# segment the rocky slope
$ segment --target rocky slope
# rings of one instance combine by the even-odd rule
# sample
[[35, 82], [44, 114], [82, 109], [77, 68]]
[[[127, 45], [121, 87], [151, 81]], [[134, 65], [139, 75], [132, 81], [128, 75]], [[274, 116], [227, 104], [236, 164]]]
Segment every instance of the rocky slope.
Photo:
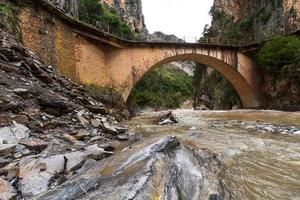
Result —
[[126, 140], [130, 136], [126, 128], [118, 125], [114, 118], [107, 114], [107, 110], [104, 105], [87, 94], [84, 88], [59, 75], [51, 66], [45, 66], [40, 59], [14, 40], [12, 36], [0, 29], [0, 147], [0, 199], [13, 199], [17, 197], [28, 199], [40, 193], [55, 187], [63, 182], [85, 163], [87, 159], [99, 160], [112, 154], [118, 140]]

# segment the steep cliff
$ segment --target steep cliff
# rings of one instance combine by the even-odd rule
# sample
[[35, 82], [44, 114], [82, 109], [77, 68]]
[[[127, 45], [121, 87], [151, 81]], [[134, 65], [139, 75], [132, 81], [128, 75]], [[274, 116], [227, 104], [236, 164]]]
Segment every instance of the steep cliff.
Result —
[[129, 24], [131, 28], [134, 32], [139, 33], [145, 36], [148, 32], [145, 25], [144, 21], [144, 17], [142, 11], [142, 4], [141, 0], [101, 0], [99, 1], [103, 2], [116, 9], [116, 10], [125, 21]]
[[51, 3], [57, 7], [63, 10], [68, 14], [75, 17], [78, 17], [78, 8], [79, 0], [47, 0]]
[[210, 34], [214, 36], [226, 36], [231, 38], [236, 37], [244, 37], [246, 36], [258, 38], [280, 34], [287, 33], [300, 28], [300, 0], [215, 0], [211, 12], [213, 19]]
[[[214, 0], [214, 4], [210, 12], [212, 19], [212, 26], [204, 28], [204, 36], [213, 37], [221, 37], [231, 39], [253, 39], [258, 40], [262, 38], [278, 35], [282, 35], [293, 32], [300, 29], [300, 0]], [[295, 51], [299, 48], [294, 42], [291, 46], [283, 47], [284, 44], [280, 44], [277, 50], [273, 50], [267, 51], [275, 63], [271, 65], [272, 73], [265, 69], [268, 67], [260, 63], [260, 67], [265, 71], [265, 84], [263, 90], [268, 102], [268, 108], [272, 109], [289, 110], [299, 110], [300, 95], [299, 86], [300, 76], [299, 72], [300, 68], [300, 63], [297, 64], [297, 58], [292, 56], [291, 52]], [[290, 68], [290, 63], [284, 64], [280, 64], [285, 60], [295, 60], [293, 68], [293, 72], [285, 72], [288, 70], [280, 70]], [[226, 88], [219, 91], [218, 99], [226, 97]], [[275, 59], [276, 52], [280, 51], [285, 48], [280, 56], [284, 56], [278, 60]], [[207, 86], [206, 90], [218, 91], [217, 87], [213, 85]], [[259, 57], [259, 51], [252, 55], [254, 58]], [[204, 82], [210, 81], [210, 77], [206, 75]], [[223, 80], [215, 80], [216, 84]], [[274, 68], [276, 63], [277, 69]], [[199, 94], [201, 98], [202, 93]]]
[[[119, 15], [125, 20], [133, 31], [142, 35], [146, 36], [148, 32], [145, 25], [144, 21], [144, 17], [142, 11], [142, 4], [141, 0], [99, 0], [99, 2], [107, 4], [109, 7], [114, 8]], [[78, 12], [80, 0], [47, 0], [57, 7], [63, 10], [68, 14], [77, 18], [78, 16]]]

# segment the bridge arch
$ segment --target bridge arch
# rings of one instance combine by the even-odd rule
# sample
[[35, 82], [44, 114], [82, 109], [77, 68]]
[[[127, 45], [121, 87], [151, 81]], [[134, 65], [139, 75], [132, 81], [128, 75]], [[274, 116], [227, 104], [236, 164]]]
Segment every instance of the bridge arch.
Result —
[[[262, 100], [261, 91], [259, 91], [259, 74], [256, 66], [246, 55], [239, 54], [235, 51], [215, 49], [206, 50], [202, 49], [148, 49], [148, 51], [144, 48], [138, 49], [125, 49], [126, 53], [122, 53], [122, 50], [114, 55], [115, 60], [122, 60], [123, 57], [129, 61], [128, 65], [124, 63], [123, 64], [125, 71], [122, 70], [122, 66], [119, 66], [117, 72], [112, 68], [111, 74], [113, 75], [113, 79], [117, 87], [119, 84], [124, 101], [127, 101], [133, 89], [136, 85], [145, 75], [161, 65], [176, 61], [184, 61], [188, 60], [207, 65], [218, 71], [221, 74], [231, 83], [237, 92], [242, 102], [244, 108], [257, 108], [262, 107]], [[122, 76], [126, 78], [120, 83], [120, 78]], [[255, 78], [251, 76], [255, 74]]]

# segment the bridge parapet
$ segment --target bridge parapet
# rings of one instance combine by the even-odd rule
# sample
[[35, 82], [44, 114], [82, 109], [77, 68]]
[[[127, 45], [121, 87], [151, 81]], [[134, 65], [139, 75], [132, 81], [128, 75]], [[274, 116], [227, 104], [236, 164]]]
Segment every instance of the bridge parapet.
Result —
[[[265, 42], [270, 40], [278, 35], [291, 35], [299, 33], [300, 27], [296, 23], [292, 28], [287, 31], [283, 30], [281, 34], [270, 35], [267, 37], [256, 39], [252, 37], [251, 38], [237, 39], [229, 39], [218, 37], [208, 37], [186, 36], [180, 36], [181, 40], [177, 40], [163, 41], [165, 43], [175, 44], [182, 43], [186, 43], [208, 45], [220, 46], [237, 47], [244, 47], [251, 46]], [[133, 42], [154, 43], [161, 43], [162, 41], [157, 39], [152, 38], [148, 38], [136, 37], [131, 34], [126, 34], [122, 32], [114, 27], [109, 26], [105, 24], [98, 24], [97, 28], [83, 22], [71, 16], [65, 14], [63, 10], [60, 10], [52, 4], [47, 0], [40, 0], [42, 4], [52, 11], [59, 14], [58, 16], [72, 23], [76, 26], [80, 26], [79, 30], [85, 27], [86, 29], [93, 30], [99, 33], [103, 36], [104, 35], [124, 42], [128, 42], [135, 43]]]

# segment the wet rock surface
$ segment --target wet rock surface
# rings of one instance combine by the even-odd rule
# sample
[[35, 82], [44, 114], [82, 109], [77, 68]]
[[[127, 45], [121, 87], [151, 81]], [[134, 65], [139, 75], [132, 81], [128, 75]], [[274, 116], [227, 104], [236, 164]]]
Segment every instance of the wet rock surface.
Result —
[[168, 111], [168, 112], [160, 114], [160, 116], [159, 116], [155, 119], [155, 123], [158, 123], [160, 125], [170, 125], [174, 124], [179, 123], [179, 120], [175, 117], [171, 111]]
[[[218, 159], [222, 169], [226, 166], [226, 170], [221, 170], [219, 178], [221, 179], [222, 187], [230, 192], [230, 197], [223, 197], [212, 191], [217, 191], [218, 185], [215, 185], [214, 180], [209, 182], [211, 194], [209, 199], [241, 199], [250, 200], [255, 199], [286, 200], [299, 198], [300, 179], [299, 168], [300, 164], [298, 161], [300, 157], [300, 137], [296, 134], [284, 134], [278, 131], [280, 127], [283, 129], [289, 129], [291, 133], [299, 129], [300, 113], [296, 112], [263, 111], [255, 110], [219, 111], [198, 111], [179, 109], [172, 111], [175, 116], [180, 119], [180, 123], [173, 126], [162, 126], [152, 122], [161, 114], [156, 112], [148, 112], [136, 117], [127, 123], [131, 129], [137, 133], [141, 133], [145, 137], [173, 134], [180, 140], [182, 146], [191, 150], [195, 158], [200, 151], [202, 157], [208, 158], [201, 152], [207, 152], [212, 158], [214, 165], [210, 166], [211, 169], [218, 165]], [[183, 172], [187, 171], [192, 173], [197, 166], [192, 159], [187, 159], [189, 154], [184, 151], [171, 159], [175, 163], [181, 162], [180, 166], [186, 166], [179, 169]], [[201, 185], [204, 183], [196, 176], [185, 176], [185, 178], [178, 174], [176, 179], [181, 180], [180, 188], [190, 188], [195, 184]], [[258, 129], [259, 126], [268, 127], [269, 132], [263, 132]], [[210, 172], [204, 171], [203, 176], [211, 177]], [[162, 176], [167, 179], [167, 173], [163, 173]], [[201, 163], [205, 166], [208, 165], [196, 159]], [[175, 199], [179, 196], [174, 192]], [[160, 194], [163, 192], [156, 187]], [[183, 199], [194, 199], [192, 198], [183, 198], [179, 195]], [[270, 131], [275, 128], [274, 132]]]
[[175, 136], [166, 136], [159, 138], [151, 138], [143, 142], [137, 143], [130, 149], [123, 151], [119, 154], [99, 162], [86, 162], [83, 167], [84, 171], [80, 171], [63, 184], [54, 189], [40, 195], [34, 199], [105, 199], [109, 200], [126, 199], [138, 199], [143, 200], [160, 198], [173, 200], [180, 199], [186, 200], [195, 199], [199, 200], [212, 199], [229, 199], [230, 195], [226, 189], [222, 186], [221, 177], [224, 167], [221, 162], [215, 155], [206, 150], [195, 150], [187, 146], [181, 146]]
[[262, 133], [282, 134], [290, 134], [299, 135], [300, 133], [300, 129], [294, 126], [282, 126], [270, 124], [266, 124], [260, 123], [261, 124], [250, 125], [246, 127], [249, 130], [256, 130]]
[[87, 159], [97, 161], [114, 154], [113, 148], [109, 148], [112, 141], [128, 139], [124, 136], [128, 133], [127, 128], [119, 125], [115, 118], [109, 115], [104, 104], [93, 98], [86, 92], [85, 88], [58, 74], [53, 67], [44, 65], [40, 59], [27, 49], [15, 41], [13, 37], [4, 31], [0, 29], [0, 199], [31, 199], [35, 196], [56, 187], [64, 182], [86, 163]]

